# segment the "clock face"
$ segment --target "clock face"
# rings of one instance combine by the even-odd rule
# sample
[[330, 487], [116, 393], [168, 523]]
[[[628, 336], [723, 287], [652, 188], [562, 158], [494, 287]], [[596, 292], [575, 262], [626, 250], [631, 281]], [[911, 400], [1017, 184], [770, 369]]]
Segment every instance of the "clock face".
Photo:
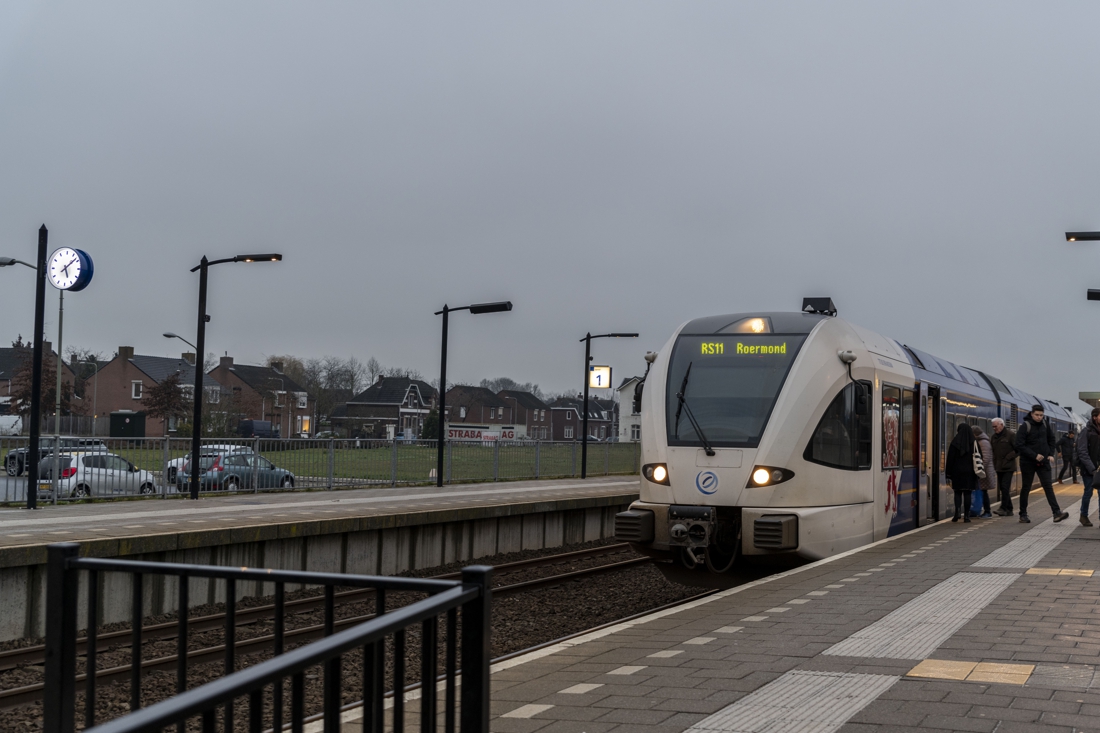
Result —
[[79, 250], [65, 247], [55, 251], [47, 262], [47, 272], [50, 282], [57, 288], [63, 290], [81, 290], [86, 286], [91, 277], [92, 271], [91, 261], [87, 254]]

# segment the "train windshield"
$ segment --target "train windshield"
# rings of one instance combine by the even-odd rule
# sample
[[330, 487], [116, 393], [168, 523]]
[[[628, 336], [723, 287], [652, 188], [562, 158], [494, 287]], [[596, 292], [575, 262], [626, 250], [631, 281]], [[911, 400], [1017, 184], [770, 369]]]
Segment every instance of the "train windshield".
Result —
[[670, 361], [666, 408], [668, 444], [686, 446], [710, 444], [719, 447], [756, 447], [791, 366], [806, 335], [721, 335], [682, 335], [677, 341]]

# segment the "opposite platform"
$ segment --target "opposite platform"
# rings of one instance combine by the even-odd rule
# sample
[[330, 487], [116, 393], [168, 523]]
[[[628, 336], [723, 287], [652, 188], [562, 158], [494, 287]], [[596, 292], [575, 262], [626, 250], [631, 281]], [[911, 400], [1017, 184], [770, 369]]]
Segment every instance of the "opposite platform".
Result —
[[1015, 518], [975, 519], [971, 524], [942, 522], [838, 556], [496, 664], [492, 678], [492, 730], [503, 733], [704, 732], [809, 732], [895, 730], [911, 727], [973, 731], [1100, 731], [1100, 528], [1078, 525], [1079, 486], [1059, 488], [1060, 500], [1072, 516], [1055, 525], [1039, 495], [1033, 495], [1033, 524], [1020, 524]]

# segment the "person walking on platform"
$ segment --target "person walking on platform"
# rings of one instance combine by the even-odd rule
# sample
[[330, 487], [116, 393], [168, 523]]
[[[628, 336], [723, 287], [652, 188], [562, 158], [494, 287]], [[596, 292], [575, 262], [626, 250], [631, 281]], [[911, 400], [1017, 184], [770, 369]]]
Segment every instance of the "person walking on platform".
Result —
[[1012, 516], [1012, 478], [1016, 471], [1016, 436], [1015, 431], [1005, 427], [1004, 422], [1000, 417], [993, 417], [993, 435], [989, 440], [993, 448], [993, 470], [997, 472], [997, 492], [1001, 498], [1001, 504], [996, 513], [1002, 516]]
[[1063, 462], [1057, 481], [1061, 483], [1067, 471], [1072, 471], [1073, 484], [1077, 484], [1077, 464], [1075, 452], [1076, 435], [1075, 429], [1071, 427], [1067, 432], [1057, 443]]
[[1022, 422], [1016, 434], [1015, 447], [1020, 458], [1021, 480], [1019, 522], [1030, 523], [1027, 511], [1029, 495], [1034, 479], [1038, 476], [1056, 523], [1068, 518], [1068, 512], [1060, 510], [1053, 488], [1051, 462], [1056, 449], [1056, 442], [1052, 430], [1044, 420], [1044, 408], [1036, 403]]
[[1093, 526], [1088, 518], [1090, 501], [1097, 472], [1100, 461], [1100, 408], [1093, 408], [1090, 421], [1082, 431], [1076, 442], [1076, 454], [1081, 470], [1082, 481], [1084, 488], [1081, 506], [1080, 523], [1084, 526]]
[[998, 492], [1001, 504], [995, 513], [1001, 516], [1013, 516], [1013, 506], [1011, 498], [1011, 486], [1013, 477], [1016, 471], [1016, 461], [1017, 453], [1015, 449], [1016, 432], [1007, 428], [1003, 419], [999, 417], [992, 420], [994, 432], [990, 439], [993, 453], [993, 467], [996, 473]]
[[970, 523], [970, 510], [972, 491], [978, 488], [978, 477], [975, 471], [975, 460], [974, 456], [976, 444], [971, 427], [964, 423], [958, 426], [957, 432], [948, 449], [945, 465], [945, 475], [950, 482], [954, 493], [954, 514], [951, 522], [958, 522], [961, 513], [965, 522]]
[[993, 468], [994, 462], [990, 439], [980, 427], [975, 425], [972, 430], [980, 452], [985, 472], [984, 476], [977, 477], [982, 500], [982, 518], [992, 518], [989, 492], [997, 490], [997, 479]]

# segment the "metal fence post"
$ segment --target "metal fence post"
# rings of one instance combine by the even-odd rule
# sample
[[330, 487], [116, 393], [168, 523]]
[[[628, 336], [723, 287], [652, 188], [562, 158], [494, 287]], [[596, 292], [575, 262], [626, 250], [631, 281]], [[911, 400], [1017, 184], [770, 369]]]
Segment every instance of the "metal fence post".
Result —
[[51, 472], [52, 476], [53, 490], [53, 505], [57, 504], [60, 485], [60, 435], [54, 435], [54, 460], [52, 461], [53, 469]]
[[534, 476], [537, 480], [540, 476], [540, 461], [541, 445], [541, 441], [537, 441], [535, 445], [535, 459]]
[[169, 447], [171, 438], [166, 435], [163, 439], [162, 462], [162, 469], [163, 487], [162, 498], [167, 498], [169, 478], [168, 477], [168, 467], [170, 451]]
[[398, 446], [396, 436], [391, 440], [392, 446], [391, 471], [391, 485], [396, 486], [398, 474]]
[[493, 448], [493, 478], [494, 482], [499, 480], [499, 466], [500, 440], [495, 440]]
[[331, 436], [329, 439], [328, 464], [328, 483], [327, 487], [330, 491], [334, 485], [335, 453], [334, 455], [335, 445], [335, 439]]
[[44, 705], [43, 730], [47, 733], [72, 733], [75, 729], [77, 607], [79, 580], [79, 571], [68, 567], [70, 559], [78, 557], [79, 543], [58, 543], [47, 546], [47, 588]]
[[449, 484], [453, 481], [453, 451], [454, 445], [451, 441], [446, 444], [446, 454], [447, 460], [445, 481]]
[[477, 585], [480, 590], [480, 596], [462, 605], [461, 660], [461, 696], [460, 733], [489, 733], [490, 674], [490, 658], [491, 582], [492, 566], [472, 566], [462, 569], [462, 581], [464, 585]]
[[605, 475], [610, 475], [610, 443], [605, 443]]
[[252, 479], [253, 493], [258, 493], [259, 453], [260, 455], [259, 442], [259, 438], [255, 437], [253, 440], [253, 460], [251, 461], [252, 465]]

